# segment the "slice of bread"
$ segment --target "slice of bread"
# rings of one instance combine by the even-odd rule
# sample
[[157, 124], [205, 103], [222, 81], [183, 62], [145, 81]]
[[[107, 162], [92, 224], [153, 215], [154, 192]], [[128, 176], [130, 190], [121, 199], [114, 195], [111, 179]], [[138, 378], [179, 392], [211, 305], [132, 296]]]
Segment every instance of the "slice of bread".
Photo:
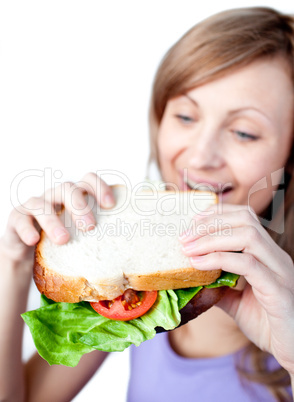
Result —
[[97, 224], [93, 230], [87, 232], [77, 229], [67, 211], [61, 212], [61, 218], [71, 235], [70, 241], [64, 245], [55, 245], [42, 231], [41, 239], [36, 248], [35, 256], [34, 279], [40, 292], [55, 301], [69, 302], [111, 300], [120, 295], [128, 288], [139, 290], [162, 290], [182, 288], [210, 284], [219, 277], [221, 270], [201, 271], [191, 267], [190, 261], [182, 252], [178, 236], [184, 231], [192, 228], [191, 223], [194, 216], [204, 211], [211, 205], [217, 202], [215, 193], [191, 191], [183, 192], [161, 191], [132, 191], [123, 186], [112, 186], [117, 205], [111, 210], [101, 209], [89, 195], [88, 200], [95, 215]]

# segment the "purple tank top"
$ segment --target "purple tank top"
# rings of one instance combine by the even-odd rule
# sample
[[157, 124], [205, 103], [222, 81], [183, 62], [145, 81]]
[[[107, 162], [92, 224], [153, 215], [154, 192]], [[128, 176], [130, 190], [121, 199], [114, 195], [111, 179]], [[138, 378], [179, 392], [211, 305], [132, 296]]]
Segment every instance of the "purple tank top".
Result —
[[[226, 402], [231, 401], [246, 402], [259, 401], [270, 402], [275, 400], [265, 387], [240, 378], [235, 368], [236, 361], [240, 358], [241, 352], [216, 358], [184, 358], [175, 353], [170, 346], [167, 333], [158, 334], [151, 340], [142, 343], [139, 347], [131, 346], [131, 373], [128, 391], [128, 402], [192, 402], [196, 401], [207, 402]], [[270, 368], [278, 367], [278, 364], [273, 357], [269, 363]]]

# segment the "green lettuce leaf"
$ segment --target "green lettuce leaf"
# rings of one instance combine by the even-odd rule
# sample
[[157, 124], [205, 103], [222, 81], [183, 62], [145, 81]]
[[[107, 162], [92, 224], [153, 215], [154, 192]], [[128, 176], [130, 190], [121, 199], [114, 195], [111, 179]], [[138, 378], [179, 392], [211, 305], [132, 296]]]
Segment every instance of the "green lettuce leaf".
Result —
[[[60, 364], [72, 367], [77, 365], [82, 355], [96, 349], [109, 352], [114, 351], [121, 351], [133, 344], [137, 346], [144, 341], [153, 338], [156, 333], [155, 327], [161, 327], [167, 330], [175, 329], [179, 324], [181, 319], [180, 311], [202, 287], [175, 290], [159, 291], [156, 302], [144, 316], [128, 321], [121, 321], [111, 320], [100, 315], [92, 309], [91, 305], [87, 302], [73, 303], [57, 303], [41, 295], [41, 308], [24, 313], [22, 317], [30, 329], [34, 342], [39, 353], [49, 364]], [[238, 276], [233, 274], [223, 273], [219, 279], [207, 287], [230, 286], [235, 286]]]
[[61, 364], [73, 367], [77, 365], [82, 355], [96, 349], [106, 351], [122, 351], [133, 343], [137, 346], [145, 340], [153, 338], [156, 334], [155, 327], [160, 326], [167, 330], [172, 329], [179, 325], [181, 319], [178, 307], [177, 296], [171, 289], [167, 291], [160, 291], [157, 300], [151, 309], [143, 317], [128, 321], [121, 321], [111, 320], [100, 315], [93, 310], [89, 303], [84, 302], [76, 303], [56, 303], [41, 295], [41, 308], [22, 314], [22, 317], [30, 329], [34, 342], [39, 353], [49, 364]]
[[213, 283], [209, 285], [207, 285], [204, 287], [211, 288], [215, 288], [223, 286], [227, 286], [232, 287], [236, 286], [237, 281], [239, 277], [239, 275], [223, 271], [220, 277]]
[[[198, 286], [200, 287], [195, 287], [175, 290], [176, 295], [177, 293], [179, 310], [180, 310], [199, 292], [203, 287], [204, 286]], [[219, 287], [224, 286], [234, 287], [236, 284], [239, 277], [239, 275], [223, 271], [220, 277], [213, 283], [204, 287], [210, 288], [215, 288]]]

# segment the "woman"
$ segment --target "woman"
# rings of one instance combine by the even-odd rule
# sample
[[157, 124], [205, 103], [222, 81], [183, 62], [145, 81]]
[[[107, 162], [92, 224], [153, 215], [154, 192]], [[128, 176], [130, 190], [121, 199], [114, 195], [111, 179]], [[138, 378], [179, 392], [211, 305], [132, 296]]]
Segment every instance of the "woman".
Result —
[[[228, 11], [212, 17], [191, 29], [168, 53], [160, 66], [155, 80], [151, 105], [151, 159], [156, 161], [163, 180], [174, 184], [185, 190], [198, 185], [211, 186], [217, 191], [226, 189], [220, 195], [222, 211], [215, 207], [212, 217], [196, 217], [195, 221], [210, 227], [212, 218], [232, 227], [231, 236], [226, 236], [218, 227], [215, 237], [206, 232], [196, 237], [194, 233], [187, 233], [182, 236], [183, 251], [198, 269], [212, 269], [217, 266], [242, 275], [238, 290], [232, 290], [216, 307], [168, 336], [163, 334], [131, 351], [133, 367], [129, 390], [129, 400], [176, 400], [187, 395], [194, 399], [195, 391], [193, 378], [170, 369], [165, 377], [164, 370], [170, 364], [160, 352], [164, 350], [180, 358], [183, 370], [200, 360], [212, 368], [212, 375], [197, 390], [199, 400], [245, 400], [271, 400], [271, 394], [278, 400], [289, 400], [290, 377], [294, 382], [294, 317], [293, 216], [294, 181], [293, 177], [294, 43], [294, 20], [269, 9], [256, 8]], [[1, 241], [2, 281], [0, 287], [3, 298], [12, 302], [1, 307], [0, 314], [2, 331], [0, 353], [1, 391], [0, 399], [21, 400], [26, 397], [30, 400], [70, 400], [94, 373], [106, 356], [102, 351], [84, 356], [77, 368], [50, 367], [36, 355], [29, 362], [23, 375], [20, 359], [22, 325], [18, 315], [23, 311], [28, 291], [32, 262], [32, 247], [40, 238], [34, 222], [38, 223], [56, 243], [65, 244], [70, 236], [55, 214], [35, 216], [30, 212], [40, 207], [63, 204], [74, 214], [73, 203], [80, 209], [86, 207], [83, 191], [93, 192], [102, 206], [109, 207], [114, 203], [110, 188], [103, 181], [99, 195], [95, 189], [98, 179], [93, 173], [83, 177], [83, 186], [65, 183], [54, 194], [54, 200], [46, 192], [43, 197], [30, 199], [20, 210], [11, 213], [5, 235]], [[218, 373], [225, 367], [222, 358], [235, 357], [229, 361], [230, 388], [220, 390], [216, 379], [215, 362], [219, 362]], [[283, 203], [274, 209], [274, 219], [270, 219], [271, 205], [277, 205], [273, 195], [279, 182], [285, 182], [285, 216], [280, 213]], [[263, 218], [275, 231], [262, 227], [257, 216]], [[94, 222], [90, 211], [84, 216], [86, 226]], [[267, 185], [255, 186], [264, 179], [268, 180]], [[159, 376], [152, 375], [155, 367], [159, 368]], [[280, 228], [285, 218], [285, 229]]]

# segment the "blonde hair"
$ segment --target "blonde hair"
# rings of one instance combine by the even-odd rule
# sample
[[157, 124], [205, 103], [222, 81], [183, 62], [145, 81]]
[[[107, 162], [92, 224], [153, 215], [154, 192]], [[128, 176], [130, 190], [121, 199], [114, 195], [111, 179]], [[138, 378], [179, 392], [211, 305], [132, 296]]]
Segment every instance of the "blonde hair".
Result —
[[[253, 7], [249, 8], [233, 9], [219, 13], [199, 23], [191, 29], [167, 52], [158, 69], [154, 82], [150, 105], [150, 153], [149, 164], [154, 161], [160, 169], [157, 152], [157, 139], [159, 127], [168, 100], [186, 93], [191, 89], [225, 75], [258, 59], [265, 58], [271, 58], [280, 55], [287, 61], [294, 89], [294, 20], [293, 16], [283, 14], [273, 9], [264, 7]], [[285, 219], [285, 230], [281, 235], [268, 230], [277, 243], [294, 258], [294, 141], [292, 141], [292, 148], [285, 168], [286, 176], [285, 208], [284, 215], [276, 214], [281, 219]], [[247, 375], [241, 368], [242, 375], [267, 386], [279, 401], [287, 400], [285, 393], [285, 377], [286, 385], [290, 383], [286, 371], [282, 369], [268, 381], [269, 375], [264, 366], [265, 354], [253, 345], [248, 352], [251, 356], [254, 363], [255, 375]]]

